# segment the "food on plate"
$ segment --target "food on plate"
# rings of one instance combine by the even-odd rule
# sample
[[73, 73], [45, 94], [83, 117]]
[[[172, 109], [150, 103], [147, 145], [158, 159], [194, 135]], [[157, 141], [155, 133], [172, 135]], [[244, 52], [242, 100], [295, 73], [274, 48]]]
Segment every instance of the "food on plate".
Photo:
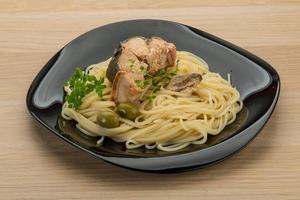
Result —
[[148, 149], [158, 149], [164, 151], [174, 151], [185, 148], [187, 145], [205, 144], [209, 135], [217, 135], [229, 124], [235, 121], [237, 113], [242, 109], [243, 104], [240, 100], [240, 94], [231, 84], [230, 80], [223, 79], [218, 73], [210, 72], [207, 63], [199, 57], [189, 52], [176, 50], [175, 45], [158, 37], [147, 38], [139, 37], [132, 37], [120, 43], [117, 49], [112, 57], [102, 62], [88, 66], [84, 72], [78, 68], [64, 87], [66, 94], [62, 110], [62, 117], [67, 120], [75, 120], [77, 123], [76, 127], [85, 134], [94, 137], [99, 137], [98, 145], [108, 137], [115, 141], [124, 143], [127, 149], [139, 148], [143, 146]]

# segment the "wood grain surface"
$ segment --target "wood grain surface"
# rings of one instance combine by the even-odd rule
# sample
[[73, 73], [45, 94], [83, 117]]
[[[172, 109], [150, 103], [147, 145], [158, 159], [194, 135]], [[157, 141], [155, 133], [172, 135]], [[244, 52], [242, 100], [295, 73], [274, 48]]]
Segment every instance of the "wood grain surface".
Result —
[[[24, 200], [43, 199], [165, 199], [273, 199], [300, 199], [300, 1], [276, 1], [266, 0], [257, 2], [237, 0], [204, 1], [190, 0], [181, 1], [127, 0], [110, 1], [106, 0], [55, 0], [51, 1], [31, 0], [0, 0], [0, 134], [0, 199], [20, 199]], [[32, 79], [51, 56], [72, 39], [89, 30], [108, 23], [136, 18], [146, 18], [165, 19], [180, 22], [196, 27], [225, 39], [246, 49], [263, 58], [277, 69], [281, 77], [282, 85], [280, 99], [272, 117], [259, 136], [246, 148], [231, 158], [217, 165], [201, 170], [177, 174], [148, 174], [126, 170], [98, 160], [68, 144], [39, 126], [28, 113], [25, 104], [25, 96]]]

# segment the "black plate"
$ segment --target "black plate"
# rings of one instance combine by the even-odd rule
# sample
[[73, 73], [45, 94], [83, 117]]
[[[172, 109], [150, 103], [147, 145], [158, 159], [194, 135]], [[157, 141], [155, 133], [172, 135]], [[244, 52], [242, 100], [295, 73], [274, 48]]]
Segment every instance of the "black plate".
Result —
[[[33, 81], [27, 95], [27, 105], [30, 112], [39, 122], [59, 137], [79, 148], [97, 157], [114, 164], [131, 169], [153, 172], [174, 172], [207, 166], [222, 160], [243, 148], [257, 135], [270, 117], [278, 99], [280, 87], [279, 75], [269, 64], [252, 54], [232, 44], [214, 36], [189, 26], [168, 21], [156, 20], [133, 20], [114, 23], [97, 28], [82, 35], [72, 41], [63, 48], [46, 64]], [[142, 36], [147, 37], [158, 36], [176, 44], [178, 50], [189, 51], [203, 58], [209, 65], [211, 71], [218, 72], [226, 79], [229, 72], [232, 77], [232, 84], [238, 89], [245, 106], [234, 123], [217, 136], [211, 136], [208, 143], [204, 145], [192, 145], [178, 152], [167, 153], [156, 150], [148, 151], [143, 148], [128, 151], [120, 144], [107, 140], [103, 147], [97, 147], [95, 138], [85, 136], [75, 129], [72, 123], [61, 120], [59, 116], [63, 95], [63, 84], [72, 74], [77, 66], [84, 68], [91, 64], [100, 62], [112, 55], [119, 42], [133, 36]]]

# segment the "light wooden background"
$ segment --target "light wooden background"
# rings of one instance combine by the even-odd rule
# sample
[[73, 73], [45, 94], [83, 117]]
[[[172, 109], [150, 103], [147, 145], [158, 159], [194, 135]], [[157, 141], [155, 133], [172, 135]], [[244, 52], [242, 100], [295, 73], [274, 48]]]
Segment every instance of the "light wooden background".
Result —
[[[300, 1], [276, 1], [266, 0], [255, 3], [251, 1], [233, 0], [210, 1], [184, 0], [186, 1], [122, 0], [113, 1], [95, 0], [79, 1], [73, 0], [55, 0], [51, 1], [31, 0], [0, 0], [0, 173], [0, 199], [31, 199], [133, 199], [246, 199], [300, 199], [300, 26]], [[256, 54], [266, 60], [278, 70], [282, 81], [281, 95], [276, 109], [272, 117], [261, 133], [247, 148], [228, 160], [210, 168], [185, 173], [164, 175], [135, 172], [116, 167], [94, 158], [76, 149], [42, 128], [34, 121], [26, 110], [25, 97], [28, 88], [35, 75], [53, 54], [69, 41], [92, 28], [116, 21], [137, 18], [151, 18], [172, 20], [194, 26], [232, 42]]]

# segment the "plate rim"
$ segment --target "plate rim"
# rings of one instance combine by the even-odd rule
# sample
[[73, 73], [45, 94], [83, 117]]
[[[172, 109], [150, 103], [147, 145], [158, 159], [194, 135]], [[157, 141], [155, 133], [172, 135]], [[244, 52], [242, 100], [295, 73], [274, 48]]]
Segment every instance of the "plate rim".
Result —
[[[281, 85], [280, 77], [277, 71], [268, 63], [264, 60], [248, 51], [234, 44], [223, 39], [194, 27], [180, 23], [172, 21], [156, 19], [137, 19], [133, 20], [129, 20], [119, 21], [102, 25], [92, 29], [80, 35], [73, 39], [65, 45], [55, 54], [50, 59], [41, 69], [37, 74], [30, 85], [26, 97], [26, 103], [27, 109], [32, 116], [36, 120], [47, 129], [55, 135], [72, 145], [80, 149], [97, 158], [99, 158], [114, 165], [129, 169], [146, 172], [169, 173], [181, 171], [185, 171], [197, 168], [200, 168], [212, 165], [226, 159], [239, 151], [247, 146], [261, 131], [270, 118], [275, 108], [279, 98]], [[221, 159], [208, 163], [201, 165], [197, 165], [189, 167], [185, 167], [171, 168], [159, 170], [146, 170], [134, 168], [117, 164], [104, 159], [108, 156], [101, 155], [94, 152], [72, 141], [60, 134], [37, 116], [34, 112], [34, 110], [39, 110], [32, 103], [34, 93], [39, 85], [41, 81], [51, 68], [66, 46], [67, 46], [75, 40], [98, 29], [106, 26], [115, 25], [119, 23], [133, 22], [137, 21], [140, 22], [143, 21], [154, 21], [158, 22], [171, 23], [182, 26], [186, 27], [195, 33], [202, 36], [223, 46], [228, 48], [233, 51], [245, 57], [255, 63], [260, 67], [265, 70], [272, 75], [273, 79], [275, 76], [277, 85], [276, 92], [272, 102], [265, 113], [261, 116], [255, 121], [250, 124], [245, 130], [249, 129], [253, 125], [262, 118], [270, 111], [269, 115], [267, 117], [265, 122], [262, 126], [248, 142], [243, 146], [232, 153], [226, 156]], [[224, 141], [212, 146], [220, 145], [224, 142], [233, 138], [237, 136], [241, 131], [238, 132], [238, 133]], [[176, 156], [176, 155], [168, 155], [162, 157], [167, 157]], [[201, 151], [203, 149], [192, 151], [193, 152]], [[184, 155], [192, 152], [190, 152], [179, 154]], [[117, 157], [121, 159], [125, 159], [127, 158]], [[157, 156], [152, 158], [158, 158]], [[144, 158], [147, 159], [152, 159], [150, 158]], [[207, 149], [211, 147], [205, 148]]]

